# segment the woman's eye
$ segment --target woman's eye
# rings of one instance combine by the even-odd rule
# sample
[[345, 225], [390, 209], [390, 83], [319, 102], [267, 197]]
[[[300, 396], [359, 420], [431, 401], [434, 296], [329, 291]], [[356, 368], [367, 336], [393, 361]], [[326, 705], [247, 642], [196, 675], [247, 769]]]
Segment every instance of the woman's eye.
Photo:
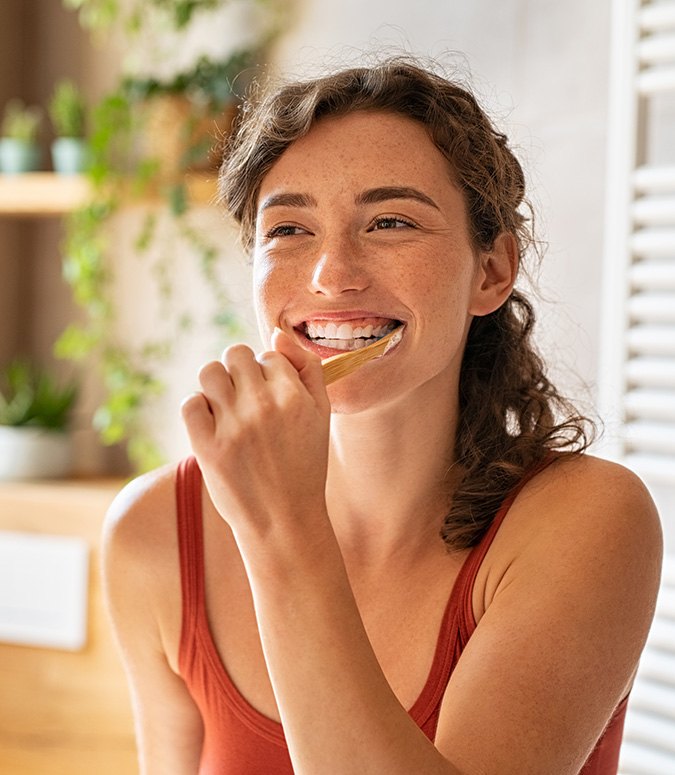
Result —
[[415, 228], [415, 224], [413, 222], [399, 216], [382, 216], [375, 219], [371, 227], [371, 231], [380, 230], [389, 230], [401, 228]]
[[294, 236], [305, 232], [301, 227], [290, 224], [281, 224], [270, 229], [265, 234], [266, 238], [271, 239], [278, 237]]

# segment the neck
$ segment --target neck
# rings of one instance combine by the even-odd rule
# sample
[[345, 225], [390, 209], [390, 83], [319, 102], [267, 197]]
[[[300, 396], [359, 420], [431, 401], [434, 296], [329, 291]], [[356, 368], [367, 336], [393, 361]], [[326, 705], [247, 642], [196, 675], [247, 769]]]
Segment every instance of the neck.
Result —
[[331, 422], [331, 441], [327, 487], [327, 502], [333, 525], [344, 552], [382, 558], [403, 552], [427, 551], [430, 546], [443, 549], [438, 536], [442, 518], [447, 510], [457, 478], [453, 452], [457, 417], [457, 390], [449, 386], [440, 396], [436, 387], [432, 395], [423, 396], [424, 390], [382, 407], [352, 415], [333, 415]]

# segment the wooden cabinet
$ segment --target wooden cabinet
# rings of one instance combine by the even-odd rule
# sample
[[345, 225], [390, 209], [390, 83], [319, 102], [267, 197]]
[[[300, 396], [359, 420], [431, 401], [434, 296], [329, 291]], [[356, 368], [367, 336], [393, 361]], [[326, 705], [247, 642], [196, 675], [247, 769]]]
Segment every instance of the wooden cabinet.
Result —
[[0, 484], [0, 530], [83, 537], [90, 545], [88, 612], [88, 636], [85, 648], [78, 653], [0, 643], [0, 772], [9, 775], [129, 775], [137, 771], [132, 719], [126, 680], [103, 605], [100, 570], [100, 534], [105, 511], [124, 482], [107, 479]]

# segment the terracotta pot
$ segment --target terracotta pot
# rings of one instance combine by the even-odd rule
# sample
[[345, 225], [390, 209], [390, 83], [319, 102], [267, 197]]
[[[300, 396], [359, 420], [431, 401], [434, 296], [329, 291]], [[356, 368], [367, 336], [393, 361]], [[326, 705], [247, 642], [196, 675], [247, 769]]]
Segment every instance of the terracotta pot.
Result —
[[162, 177], [170, 178], [178, 176], [187, 170], [196, 171], [216, 171], [219, 166], [223, 139], [229, 131], [236, 109], [234, 104], [219, 114], [212, 116], [199, 111], [187, 98], [177, 95], [154, 96], [148, 100], [145, 107], [145, 127], [143, 147], [144, 155], [158, 159]]

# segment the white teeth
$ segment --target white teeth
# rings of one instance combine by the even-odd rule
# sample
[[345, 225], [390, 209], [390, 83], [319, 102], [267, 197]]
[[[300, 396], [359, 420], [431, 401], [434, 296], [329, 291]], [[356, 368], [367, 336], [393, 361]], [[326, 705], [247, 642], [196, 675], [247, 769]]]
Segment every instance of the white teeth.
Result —
[[339, 324], [331, 322], [324, 325], [313, 322], [306, 322], [306, 334], [308, 338], [315, 341], [320, 340], [319, 344], [339, 350], [352, 350], [361, 348], [376, 341], [394, 329], [396, 324], [392, 322], [379, 326], [368, 325], [352, 327], [347, 321]]

